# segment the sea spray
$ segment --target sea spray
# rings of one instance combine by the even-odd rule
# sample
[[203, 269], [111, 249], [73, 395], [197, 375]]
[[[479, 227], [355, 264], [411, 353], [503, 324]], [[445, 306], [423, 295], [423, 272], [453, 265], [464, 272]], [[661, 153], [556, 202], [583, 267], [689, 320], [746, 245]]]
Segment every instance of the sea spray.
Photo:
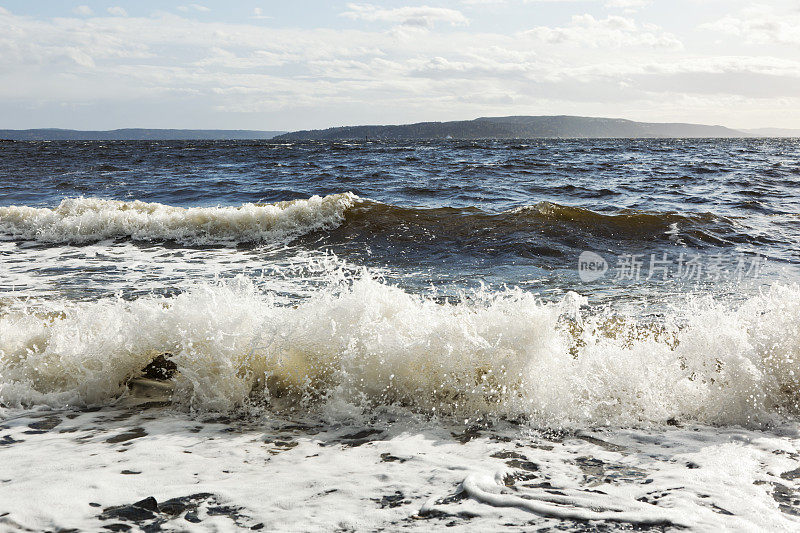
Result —
[[0, 319], [0, 396], [5, 404], [66, 406], [110, 403], [126, 391], [126, 383], [159, 354], [167, 354], [178, 367], [173, 398], [175, 406], [210, 411], [229, 411], [245, 404], [266, 407], [299, 400], [306, 408], [335, 401], [370, 407], [395, 404], [419, 412], [458, 417], [522, 417], [540, 425], [645, 425], [673, 419], [718, 424], [758, 425], [797, 410], [800, 303], [799, 287], [778, 285], [733, 307], [708, 298], [687, 299], [685, 308], [660, 318], [656, 324], [587, 305], [586, 300], [573, 292], [549, 304], [522, 290], [480, 290], [454, 303], [438, 303], [432, 298], [409, 294], [363, 272], [359, 277], [332, 272], [330, 284], [306, 301], [293, 306], [282, 304], [269, 292], [260, 292], [246, 278], [200, 286], [171, 298], [105, 299], [94, 302], [62, 302], [46, 313], [41, 306], [7, 311]]
[[151, 202], [110, 200], [98, 198], [66, 198], [53, 208], [40, 208], [25, 206], [12, 206], [0, 207], [0, 234], [7, 238], [31, 240], [47, 243], [84, 243], [116, 238], [127, 238], [146, 241], [174, 241], [186, 244], [218, 244], [248, 242], [267, 242], [284, 240], [317, 230], [329, 229], [342, 223], [345, 211], [358, 199], [351, 192], [324, 196], [313, 196], [307, 199], [265, 204], [246, 203], [240, 206], [206, 207], [178, 207]]

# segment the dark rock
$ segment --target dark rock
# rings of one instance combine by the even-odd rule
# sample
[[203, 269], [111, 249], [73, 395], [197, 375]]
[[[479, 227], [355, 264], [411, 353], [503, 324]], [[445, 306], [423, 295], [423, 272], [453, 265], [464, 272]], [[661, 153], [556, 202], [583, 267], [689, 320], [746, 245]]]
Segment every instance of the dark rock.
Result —
[[173, 516], [177, 516], [187, 510], [196, 510], [200, 503], [213, 497], [213, 494], [209, 493], [198, 493], [189, 496], [174, 498], [162, 502], [159, 508], [162, 513]]
[[374, 429], [367, 429], [355, 433], [342, 436], [341, 438], [344, 442], [343, 445], [350, 447], [357, 447], [376, 439], [370, 438], [371, 437], [382, 433], [382, 431]]
[[489, 455], [493, 458], [504, 459], [516, 459], [526, 461], [527, 457], [523, 455], [516, 452], [510, 451], [502, 451]]
[[585, 441], [598, 446], [606, 450], [614, 452], [618, 452], [622, 453], [625, 452], [625, 448], [619, 445], [607, 442], [598, 438], [587, 435], [577, 435], [578, 438]]
[[465, 429], [464, 433], [451, 433], [452, 436], [458, 440], [461, 444], [465, 444], [473, 439], [481, 436], [478, 426], [472, 426]]
[[47, 416], [41, 420], [28, 424], [28, 427], [35, 430], [40, 430], [47, 431], [52, 429], [59, 425], [62, 421], [61, 417], [55, 416]]
[[139, 427], [134, 428], [121, 434], [111, 437], [105, 441], [108, 443], [119, 443], [146, 436], [147, 434], [143, 428]]
[[372, 501], [376, 501], [381, 509], [386, 508], [392, 508], [411, 503], [410, 500], [406, 500], [402, 492], [396, 491], [394, 494], [382, 496], [380, 499], [373, 498]]
[[106, 508], [100, 517], [103, 520], [114, 519], [118, 519], [136, 522], [141, 522], [153, 519], [155, 515], [152, 511], [138, 507], [134, 505], [125, 505], [121, 506]]
[[133, 506], [137, 507], [155, 512], [159, 512], [159, 507], [155, 498], [151, 496], [139, 501], [132, 504]]
[[732, 516], [735, 514], [731, 512], [714, 504], [710, 505], [714, 511], [719, 514], [727, 515]]
[[537, 464], [530, 461], [525, 461], [517, 459], [513, 459], [505, 463], [510, 467], [521, 469], [530, 472], [535, 472], [539, 470], [539, 468]]
[[781, 478], [787, 480], [792, 480], [800, 478], [800, 468], [797, 468], [797, 469], [785, 472], [780, 475]]
[[120, 531], [127, 531], [131, 530], [131, 526], [128, 525], [123, 523], [116, 523], [114, 524], [104, 525], [103, 528], [108, 530], [117, 532]]
[[[184, 519], [192, 523], [201, 523], [198, 510], [202, 504], [209, 504], [205, 511], [211, 516], [225, 516], [229, 518], [240, 528], [249, 528], [253, 521], [241, 513], [242, 508], [229, 505], [220, 505], [212, 493], [197, 493], [192, 495], [170, 499], [165, 501], [159, 505], [156, 499], [151, 496], [131, 504], [106, 508], [99, 517], [102, 520], [116, 519], [136, 524], [138, 528], [147, 533], [161, 531], [163, 525], [183, 514]], [[117, 531], [126, 531], [131, 528], [125, 524], [111, 524], [103, 527]], [[254, 529], [260, 529], [265, 526], [261, 524]]]
[[177, 365], [168, 358], [173, 356], [171, 354], [167, 353], [159, 355], [142, 370], [142, 377], [155, 380], [163, 381], [172, 378], [177, 369]]

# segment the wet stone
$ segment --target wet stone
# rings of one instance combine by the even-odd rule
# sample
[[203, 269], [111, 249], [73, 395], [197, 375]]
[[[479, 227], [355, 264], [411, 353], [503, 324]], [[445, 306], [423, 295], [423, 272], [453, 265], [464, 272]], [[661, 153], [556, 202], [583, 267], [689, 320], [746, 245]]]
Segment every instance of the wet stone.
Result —
[[404, 494], [397, 490], [394, 494], [382, 496], [380, 499], [374, 498], [371, 500], [377, 503], [381, 509], [386, 508], [393, 508], [398, 507], [402, 505], [411, 504], [410, 500], [406, 500]]
[[189, 496], [174, 498], [164, 501], [159, 505], [155, 497], [148, 497], [129, 505], [123, 505], [106, 508], [99, 517], [102, 520], [119, 520], [124, 523], [107, 524], [104, 528], [116, 531], [126, 531], [132, 529], [126, 522], [132, 523], [144, 532], [155, 531], [161, 531], [164, 524], [183, 515], [184, 520], [193, 523], [201, 523], [199, 509], [201, 505], [205, 505], [205, 512], [210, 516], [224, 516], [230, 518], [238, 528], [255, 529], [262, 529], [264, 524], [253, 524], [253, 520], [243, 514], [241, 507], [230, 505], [221, 505], [212, 493], [198, 493]]
[[41, 430], [45, 432], [50, 430], [54, 428], [59, 425], [62, 421], [61, 417], [55, 416], [49, 416], [32, 423], [28, 424], [28, 427], [34, 430]]
[[462, 444], [465, 444], [472, 440], [481, 436], [480, 427], [476, 426], [472, 426], [465, 429], [464, 433], [456, 433], [454, 432], [450, 434]]
[[355, 433], [346, 435], [339, 438], [343, 441], [343, 445], [349, 447], [357, 447], [377, 439], [371, 437], [382, 434], [382, 430], [372, 429], [366, 429]]
[[136, 522], [141, 522], [155, 518], [155, 514], [152, 510], [140, 507], [135, 504], [106, 508], [100, 516], [101, 520], [115, 519]]
[[584, 474], [590, 480], [597, 480], [605, 476], [604, 462], [600, 460], [588, 457], [580, 457], [575, 460], [576, 463]]
[[145, 509], [156, 512], [159, 510], [157, 501], [153, 496], [149, 497], [134, 503], [133, 506], [140, 508]]
[[163, 381], [172, 378], [177, 370], [177, 365], [169, 359], [173, 355], [168, 353], [159, 355], [142, 370], [142, 377], [150, 379]]
[[715, 512], [719, 514], [732, 516], [735, 514], [723, 508], [718, 506], [715, 504], [711, 504], [711, 507], [714, 511]]
[[780, 475], [781, 478], [787, 480], [794, 480], [800, 478], [800, 468], [797, 468], [797, 469], [785, 472]]
[[519, 453], [512, 451], [501, 451], [490, 455], [490, 457], [494, 458], [503, 459], [514, 459], [526, 461], [527, 457]]
[[800, 494], [799, 494], [788, 487], [780, 483], [772, 483], [773, 487], [772, 497], [778, 504], [779, 510], [784, 513], [795, 516], [800, 516]]
[[506, 462], [509, 467], [524, 470], [530, 472], [536, 472], [540, 469], [537, 464], [530, 461], [523, 460], [517, 459], [513, 459]]
[[613, 444], [595, 437], [590, 436], [586, 435], [580, 435], [577, 437], [586, 442], [593, 444], [602, 448], [608, 451], [617, 452], [624, 452], [625, 448], [619, 445]]
[[17, 440], [8, 435], [6, 435], [1, 438], [0, 439], [0, 446], [8, 446], [13, 444], [18, 443], [24, 442], [24, 440]]
[[115, 436], [106, 439], [106, 443], [119, 443], [146, 436], [147, 434], [144, 428], [137, 427], [130, 430]]
[[295, 441], [265, 438], [265, 443], [273, 447], [269, 451], [272, 455], [289, 450], [299, 445], [299, 443]]
[[131, 526], [123, 523], [117, 523], [101, 526], [107, 530], [117, 532], [125, 531], [129, 531], [132, 529]]

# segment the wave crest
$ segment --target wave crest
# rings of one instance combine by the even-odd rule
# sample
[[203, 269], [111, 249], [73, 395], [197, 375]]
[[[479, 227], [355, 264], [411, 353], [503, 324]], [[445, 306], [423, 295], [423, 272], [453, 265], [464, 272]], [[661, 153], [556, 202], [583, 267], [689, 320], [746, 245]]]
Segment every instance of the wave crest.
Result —
[[64, 199], [56, 208], [39, 208], [24, 206], [0, 207], [0, 233], [11, 238], [50, 243], [85, 243], [117, 238], [128, 238], [145, 241], [174, 241], [187, 244], [218, 244], [248, 242], [266, 242], [290, 239], [314, 231], [330, 229], [342, 223], [346, 211], [359, 198], [351, 192], [271, 204], [249, 204], [227, 207], [195, 207], [185, 208], [139, 201], [122, 201], [83, 197]]
[[610, 316], [585, 305], [585, 300], [573, 292], [557, 303], [544, 303], [524, 291], [486, 292], [457, 304], [440, 304], [429, 298], [412, 295], [365, 275], [356, 279], [341, 279], [295, 308], [278, 304], [270, 293], [260, 293], [241, 279], [237, 284], [205, 286], [172, 298], [147, 298], [64, 304], [43, 314], [32, 309], [5, 313], [0, 319], [0, 398], [8, 405], [48, 404], [55, 406], [103, 404], [124, 394], [126, 381], [137, 376], [158, 354], [166, 354], [177, 366], [173, 403], [201, 410], [224, 411], [251, 404], [294, 409], [321, 406], [334, 411], [345, 406], [401, 406], [420, 412], [467, 417], [502, 416], [525, 417], [539, 424], [554, 426], [664, 423], [671, 419], [708, 423], [753, 425], [775, 420], [781, 413], [797, 412], [800, 389], [800, 287], [777, 286], [733, 309], [709, 299], [691, 300], [683, 311], [654, 325], [632, 317]]
[[353, 193], [346, 192], [272, 204], [244, 204], [240, 206], [186, 208], [142, 201], [122, 201], [83, 197], [64, 199], [56, 208], [38, 208], [26, 206], [0, 207], [0, 236], [6, 239], [29, 240], [44, 243], [87, 243], [110, 239], [130, 239], [138, 241], [172, 241], [187, 245], [227, 245], [287, 241], [315, 231], [330, 231], [333, 242], [348, 233], [360, 234], [369, 241], [379, 234], [393, 240], [420, 242], [457, 240], [460, 247], [465, 244], [479, 248], [490, 239], [501, 248], [517, 249], [521, 234], [529, 234], [532, 240], [547, 239], [541, 245], [556, 248], [564, 244], [574, 244], [576, 235], [586, 240], [584, 248], [598, 239], [608, 239], [614, 242], [650, 243], [654, 240], [686, 242], [698, 246], [750, 242], [747, 230], [727, 218], [708, 213], [648, 212], [631, 210], [602, 213], [583, 208], [544, 201], [497, 213], [487, 212], [474, 207], [459, 208], [449, 207], [431, 208], [398, 206], [360, 198]]

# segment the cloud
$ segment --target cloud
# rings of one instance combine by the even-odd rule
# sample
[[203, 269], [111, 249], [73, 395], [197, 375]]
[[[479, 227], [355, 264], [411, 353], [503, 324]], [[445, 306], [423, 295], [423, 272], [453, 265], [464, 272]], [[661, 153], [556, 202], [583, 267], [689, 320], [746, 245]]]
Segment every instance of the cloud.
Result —
[[700, 29], [708, 30], [739, 38], [748, 44], [783, 44], [800, 45], [800, 13], [796, 9], [786, 12], [782, 12], [770, 6], [756, 5], [745, 9], [734, 15], [728, 15], [711, 23], [701, 24]]
[[[374, 8], [369, 16], [382, 24], [365, 24], [363, 28], [322, 28], [265, 27], [252, 20], [234, 23], [161, 12], [148, 17], [61, 18], [18, 16], [0, 9], [0, 111], [9, 125], [28, 126], [38, 119], [40, 125], [56, 125], [56, 117], [94, 117], [95, 123], [84, 127], [122, 127], [149, 117], [149, 125], [193, 127], [180, 120], [198, 116], [196, 126], [207, 127], [213, 116], [220, 127], [281, 128], [317, 127], [343, 123], [436, 120], [498, 114], [557, 113], [621, 115], [638, 118], [723, 122], [736, 108], [736, 117], [775, 116], [777, 124], [800, 120], [800, 59], [791, 53], [772, 57], [759, 46], [727, 50], [727, 55], [684, 47], [678, 37], [657, 26], [626, 16], [577, 15], [559, 24], [539, 24], [520, 32], [478, 31], [454, 18], [438, 16], [420, 27], [405, 24], [410, 12]], [[62, 109], [81, 109], [81, 115], [60, 115]], [[767, 107], [782, 109], [770, 116]], [[62, 127], [76, 126], [65, 118]]]
[[110, 15], [120, 17], [127, 17], [128, 15], [127, 11], [123, 8], [119, 6], [108, 7], [107, 11]]
[[202, 5], [196, 4], [190, 4], [188, 5], [182, 5], [177, 7], [178, 10], [184, 12], [194, 11], [203, 12], [211, 12], [210, 8]]
[[618, 16], [609, 16], [603, 19], [597, 19], [590, 14], [573, 16], [569, 25], [561, 27], [553, 27], [541, 26], [530, 29], [524, 34], [534, 39], [554, 44], [566, 44], [596, 48], [601, 47], [621, 48], [626, 47], [647, 47], [680, 49], [684, 46], [677, 37], [651, 24], [638, 24], [634, 19]]
[[92, 9], [87, 5], [79, 5], [73, 9], [73, 13], [74, 13], [81, 16], [92, 16], [94, 13]]
[[389, 9], [380, 8], [371, 4], [360, 4], [348, 3], [346, 11], [341, 15], [356, 20], [362, 20], [372, 22], [383, 22], [393, 24], [431, 28], [438, 22], [444, 22], [455, 26], [468, 24], [468, 19], [460, 12], [454, 9], [424, 6], [411, 6]]

